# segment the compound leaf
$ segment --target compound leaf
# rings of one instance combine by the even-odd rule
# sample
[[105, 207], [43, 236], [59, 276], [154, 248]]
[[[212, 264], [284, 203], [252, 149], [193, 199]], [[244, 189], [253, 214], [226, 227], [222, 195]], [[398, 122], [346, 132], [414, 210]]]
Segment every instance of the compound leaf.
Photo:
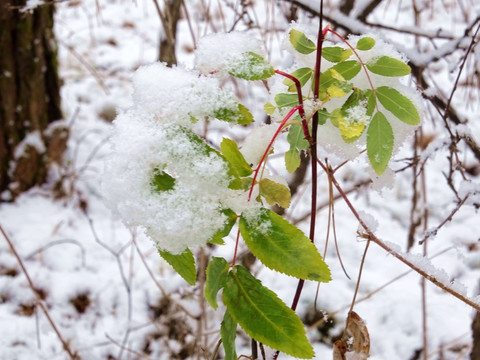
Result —
[[191, 285], [194, 285], [196, 281], [196, 275], [195, 260], [193, 255], [191, 251], [187, 248], [183, 253], [176, 255], [169, 252], [165, 250], [158, 249], [159, 253], [164, 260], [171, 265], [176, 272], [186, 281]]
[[381, 112], [377, 112], [371, 121], [367, 131], [367, 154], [371, 164], [376, 173], [380, 175], [384, 172], [391, 158], [394, 144], [394, 135], [391, 126], [385, 116]]
[[272, 348], [298, 358], [307, 359], [313, 358], [314, 352], [306, 336], [303, 324], [297, 315], [272, 291], [262, 285], [260, 281], [251, 275], [245, 267], [236, 265], [228, 274], [223, 292], [223, 301], [234, 321], [238, 323], [250, 337]]
[[245, 242], [254, 255], [265, 265], [272, 269], [298, 278], [324, 282], [330, 281], [330, 272], [328, 267], [324, 262], [316, 247], [304, 233], [281, 216], [265, 208], [262, 208], [255, 212], [242, 213], [239, 223], [240, 231]]
[[399, 119], [407, 124], [412, 125], [417, 125], [420, 121], [420, 117], [417, 109], [410, 99], [403, 95], [395, 89], [385, 86], [383, 86], [376, 89], [376, 95], [381, 104], [389, 111]]

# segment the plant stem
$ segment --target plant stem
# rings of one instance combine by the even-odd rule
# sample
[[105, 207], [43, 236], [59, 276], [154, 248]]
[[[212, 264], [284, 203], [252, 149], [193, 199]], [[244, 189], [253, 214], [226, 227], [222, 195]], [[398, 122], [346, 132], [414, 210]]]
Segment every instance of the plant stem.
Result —
[[275, 74], [276, 73], [285, 77], [289, 79], [294, 82], [297, 90], [298, 99], [300, 108], [298, 110], [302, 120], [302, 126], [305, 137], [311, 144], [312, 140], [312, 139], [309, 133], [308, 125], [307, 120], [305, 114], [303, 100], [301, 85], [300, 81], [294, 76], [279, 70], [275, 70]]

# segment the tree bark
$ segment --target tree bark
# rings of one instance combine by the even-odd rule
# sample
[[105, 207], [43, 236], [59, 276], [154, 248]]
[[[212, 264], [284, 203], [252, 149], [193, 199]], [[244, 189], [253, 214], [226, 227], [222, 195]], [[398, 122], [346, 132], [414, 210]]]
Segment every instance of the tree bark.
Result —
[[177, 63], [175, 48], [176, 44], [176, 38], [177, 32], [176, 30], [178, 21], [180, 18], [180, 7], [183, 0], [165, 0], [165, 17], [161, 19], [163, 26], [163, 33], [161, 37], [159, 53], [159, 61], [167, 63], [168, 66], [176, 65]]
[[0, 186], [1, 200], [9, 200], [26, 190], [45, 181], [49, 166], [60, 161], [66, 146], [69, 130], [64, 126], [52, 126], [53, 122], [62, 118], [60, 103], [60, 84], [58, 76], [57, 47], [53, 31], [54, 11], [53, 2], [48, 2], [30, 12], [22, 12], [21, 8], [25, 6], [26, 0], [2, 0], [0, 4], [0, 176]]

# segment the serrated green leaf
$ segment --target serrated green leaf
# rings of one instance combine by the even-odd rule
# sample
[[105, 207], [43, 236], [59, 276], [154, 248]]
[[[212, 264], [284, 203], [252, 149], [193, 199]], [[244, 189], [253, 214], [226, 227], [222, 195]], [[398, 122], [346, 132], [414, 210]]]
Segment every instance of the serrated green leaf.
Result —
[[391, 126], [386, 118], [381, 112], [377, 112], [370, 123], [367, 132], [367, 154], [371, 164], [376, 173], [380, 175], [385, 171], [392, 155], [394, 140], [394, 135]]
[[[229, 209], [223, 209], [219, 212], [226, 216], [226, 219], [224, 223], [224, 227], [218, 230], [208, 242], [213, 244], [222, 245], [224, 244], [223, 238], [227, 236], [228, 236], [238, 217], [236, 213], [233, 211]], [[250, 182], [251, 184], [251, 179]]]
[[163, 171], [158, 168], [155, 168], [152, 175], [153, 175], [150, 184], [154, 191], [159, 192], [167, 191], [173, 189], [175, 185], [175, 178], [174, 178], [167, 173]]
[[253, 52], [244, 52], [240, 57], [229, 62], [229, 74], [238, 78], [249, 80], [259, 80], [266, 79], [272, 76], [275, 72], [273, 67], [260, 55]]
[[227, 108], [222, 108], [218, 109], [214, 112], [213, 116], [219, 120], [222, 120], [231, 123], [244, 125], [249, 124], [254, 121], [253, 116], [247, 108], [243, 104], [238, 104], [237, 109]]
[[224, 138], [219, 146], [224, 157], [227, 162], [230, 169], [234, 175], [238, 177], [242, 177], [249, 176], [253, 171], [239, 150], [236, 142], [230, 139]]
[[316, 248], [304, 233], [286, 220], [281, 216], [267, 209], [263, 208], [253, 215], [250, 213], [241, 215], [239, 225], [240, 231], [245, 242], [254, 255], [265, 265], [272, 269], [298, 278], [324, 282], [330, 281], [330, 272]]
[[[291, 75], [298, 79], [302, 87], [306, 84], [311, 77], [313, 71], [311, 68], [305, 67], [304, 68], [300, 68], [291, 73]], [[295, 82], [288, 78], [285, 78], [283, 82], [287, 87], [288, 85], [288, 91], [291, 92], [297, 92]]]
[[277, 204], [283, 208], [288, 208], [290, 205], [291, 195], [290, 191], [288, 187], [282, 184], [277, 183], [267, 178], [262, 178], [259, 183], [260, 195], [271, 205]]
[[411, 68], [407, 64], [400, 60], [386, 56], [381, 57], [372, 59], [366, 65], [368, 69], [372, 72], [380, 75], [392, 77], [403, 76], [410, 74]]
[[374, 39], [370, 37], [362, 37], [357, 43], [356, 49], [364, 51], [369, 50], [376, 44], [374, 43], [376, 43]]
[[300, 165], [301, 164], [301, 160], [299, 152], [300, 151], [294, 148], [289, 149], [285, 154], [285, 162], [286, 168], [289, 173], [293, 173]]
[[344, 61], [350, 57], [353, 53], [354, 52], [350, 49], [345, 49], [341, 47], [326, 47], [322, 48], [322, 57], [331, 62], [337, 63], [340, 62]]
[[289, 39], [291, 43], [296, 50], [302, 54], [309, 54], [316, 50], [317, 48], [314, 42], [309, 39], [305, 34], [297, 30], [293, 29], [292, 28], [289, 34]]
[[385, 86], [383, 86], [376, 89], [376, 95], [381, 104], [396, 117], [407, 124], [412, 125], [417, 125], [420, 121], [420, 117], [417, 109], [410, 99], [403, 95], [395, 89]]
[[275, 96], [275, 101], [277, 104], [279, 108], [287, 107], [291, 107], [295, 106], [299, 104], [298, 99], [298, 95], [296, 94], [292, 94], [280, 93]]
[[223, 345], [225, 352], [225, 360], [237, 360], [235, 343], [237, 324], [227, 309], [225, 312], [223, 320], [221, 324], [220, 332]]
[[272, 115], [274, 112], [276, 108], [272, 103], [268, 102], [266, 104], [265, 102], [264, 108], [265, 112], [269, 115]]
[[217, 295], [220, 289], [224, 287], [229, 268], [229, 264], [227, 262], [224, 258], [212, 257], [206, 269], [206, 279], [204, 292], [205, 298], [212, 308], [215, 310], [218, 308], [217, 299]]
[[287, 136], [287, 140], [290, 145], [291, 148], [295, 148], [301, 150], [307, 150], [310, 146], [309, 142], [305, 139], [305, 134], [304, 134], [302, 126], [298, 124], [292, 124], [289, 129], [288, 135]]
[[228, 274], [223, 293], [223, 301], [232, 317], [245, 331], [252, 338], [272, 348], [298, 358], [307, 359], [313, 358], [314, 352], [306, 336], [303, 324], [293, 310], [280, 300], [276, 294], [262, 285], [260, 281], [251, 275], [245, 267], [236, 265]]
[[194, 285], [196, 280], [196, 275], [195, 260], [193, 255], [191, 251], [187, 248], [184, 252], [178, 255], [171, 254], [171, 253], [165, 250], [158, 249], [159, 253], [164, 260], [173, 267], [174, 270], [186, 281], [191, 285]]

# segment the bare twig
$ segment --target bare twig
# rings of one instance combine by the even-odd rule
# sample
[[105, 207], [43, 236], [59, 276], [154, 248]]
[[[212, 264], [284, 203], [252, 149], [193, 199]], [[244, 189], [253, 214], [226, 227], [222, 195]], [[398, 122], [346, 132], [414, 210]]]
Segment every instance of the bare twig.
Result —
[[12, 252], [16, 258], [24, 274], [31, 289], [35, 295], [37, 300], [37, 303], [42, 310], [55, 333], [62, 344], [63, 348], [72, 360], [78, 360], [80, 359], [79, 355], [71, 350], [68, 344], [64, 339], [52, 319], [37, 290], [26, 269], [22, 260], [16, 250], [12, 242], [7, 234], [4, 230], [0, 224], [0, 231], [4, 237], [8, 244]]

